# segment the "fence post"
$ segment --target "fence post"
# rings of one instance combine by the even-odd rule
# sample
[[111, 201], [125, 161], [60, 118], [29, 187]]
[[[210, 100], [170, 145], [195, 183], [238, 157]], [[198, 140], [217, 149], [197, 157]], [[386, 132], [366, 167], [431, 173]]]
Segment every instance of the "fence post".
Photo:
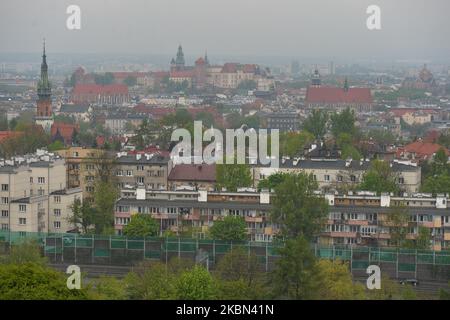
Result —
[[64, 234], [62, 234], [61, 237], [62, 248], [61, 257], [61, 261], [63, 264], [64, 260]]
[[146, 252], [145, 237], [143, 239], [143, 259], [144, 261], [146, 257], [145, 252]]
[[94, 262], [95, 247], [94, 249], [95, 245], [94, 246], [95, 242], [94, 235], [92, 235], [92, 240], [91, 249], [92, 251], [91, 258], [93, 264]]
[[266, 251], [265, 249], [266, 256], [265, 259], [266, 257], [265, 262], [265, 271], [268, 272], [268, 243], [267, 241], [265, 247]]
[[77, 262], [77, 239], [78, 235], [76, 234], [75, 233], [74, 248], [74, 260], [76, 264]]
[[214, 263], [216, 263], [216, 251], [215, 244], [215, 240], [213, 240], [213, 255]]
[[181, 249], [181, 246], [180, 237], [178, 237], [178, 257], [179, 259], [181, 255], [181, 251], [180, 253]]
[[[353, 245], [351, 245], [350, 248], [350, 272], [352, 275], [353, 268], [352, 270], [353, 254]], [[369, 252], [369, 262], [370, 260], [370, 250]]]

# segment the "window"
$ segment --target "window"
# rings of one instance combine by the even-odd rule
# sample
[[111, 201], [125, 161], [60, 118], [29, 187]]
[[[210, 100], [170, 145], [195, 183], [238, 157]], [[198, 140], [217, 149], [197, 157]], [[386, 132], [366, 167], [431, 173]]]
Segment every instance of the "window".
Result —
[[133, 171], [131, 170], [127, 170], [126, 173], [127, 176], [133, 176]]
[[352, 182], [355, 182], [356, 180], [356, 176], [355, 175], [351, 175], [350, 178]]
[[22, 204], [20, 204], [19, 207], [19, 212], [26, 212], [26, 205]]
[[337, 176], [337, 181], [340, 182], [344, 181], [343, 180], [343, 177], [340, 175]]
[[56, 203], [60, 203], [61, 201], [61, 197], [59, 196], [54, 196], [54, 202]]
[[123, 174], [122, 170], [117, 170], [116, 175], [117, 176], [122, 176]]
[[2, 184], [1, 186], [1, 190], [4, 191], [8, 191], [9, 189], [9, 185], [7, 184]]
[[26, 225], [26, 218], [19, 218], [19, 225]]
[[38, 184], [45, 184], [45, 177], [38, 177]]
[[137, 171], [144, 171], [144, 165], [138, 165], [137, 167]]
[[136, 178], [137, 183], [142, 183], [143, 185], [144, 181], [144, 177], [140, 177], [142, 176]]
[[8, 204], [9, 202], [9, 198], [7, 197], [1, 197], [1, 204]]
[[33, 177], [30, 177], [30, 182], [32, 185], [33, 181]]
[[58, 217], [61, 216], [61, 209], [54, 209], [54, 215]]
[[326, 181], [330, 181], [330, 175], [324, 175], [324, 180]]
[[85, 192], [94, 192], [94, 187], [92, 186], [86, 186], [85, 190], [87, 191]]
[[61, 222], [59, 221], [54, 221], [54, 228], [56, 229], [60, 229], [61, 227]]
[[9, 215], [9, 211], [7, 210], [2, 210], [1, 213], [1, 217], [8, 217]]
[[404, 184], [404, 178], [402, 177], [401, 176], [398, 180], [399, 184]]
[[9, 230], [9, 225], [7, 224], [1, 224], [1, 230]]
[[92, 164], [86, 164], [86, 170], [94, 170], [94, 165]]

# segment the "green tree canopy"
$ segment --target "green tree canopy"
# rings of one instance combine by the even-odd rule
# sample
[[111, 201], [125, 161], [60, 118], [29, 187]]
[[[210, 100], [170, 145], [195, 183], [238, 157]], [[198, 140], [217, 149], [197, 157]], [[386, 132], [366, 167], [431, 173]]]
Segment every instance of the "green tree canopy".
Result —
[[355, 132], [355, 116], [354, 111], [347, 107], [346, 109], [339, 113], [332, 114], [330, 118], [331, 122], [331, 132], [336, 139], [340, 134], [345, 133], [349, 134], [351, 137]]
[[202, 267], [197, 265], [193, 269], [183, 272], [179, 277], [176, 282], [176, 295], [178, 299], [193, 300], [200, 300], [215, 299], [217, 294], [217, 289], [214, 280], [210, 274], [206, 269]]
[[312, 174], [301, 173], [287, 175], [280, 184], [275, 187], [275, 196], [273, 200], [273, 208], [271, 212], [272, 221], [280, 226], [281, 230], [281, 236], [288, 238], [294, 238], [301, 236], [308, 240], [312, 241], [319, 231], [321, 231], [328, 214], [328, 205], [325, 199], [314, 194], [318, 187], [317, 183], [313, 178]]
[[29, 263], [23, 264], [8, 264], [0, 265], [0, 298], [2, 300], [71, 300], [88, 299], [88, 292], [83, 288], [79, 290], [69, 290], [67, 287], [67, 280], [64, 274], [39, 264]]
[[327, 128], [328, 115], [325, 110], [315, 109], [312, 112], [304, 122], [303, 125], [304, 129], [309, 132], [317, 139], [322, 140], [324, 135], [326, 134]]
[[393, 172], [391, 168], [389, 163], [384, 161], [378, 160], [373, 160], [371, 164], [370, 169], [365, 172], [363, 176], [361, 184], [359, 185], [359, 189], [362, 190], [377, 192], [379, 196], [382, 192], [397, 193], [401, 190], [400, 189], [397, 183], [396, 175]]
[[241, 241], [247, 239], [247, 235], [246, 224], [244, 218], [237, 216], [232, 216], [230, 215], [223, 218], [223, 220], [219, 220], [215, 221], [213, 225], [210, 229], [210, 235], [213, 239], [233, 241]]
[[252, 186], [252, 178], [250, 168], [247, 164], [216, 164], [216, 179], [218, 188], [225, 188], [229, 191], [235, 191], [239, 188]]
[[159, 227], [155, 220], [148, 214], [138, 214], [133, 214], [128, 224], [124, 227], [123, 232], [125, 236], [132, 238], [141, 238], [158, 235]]

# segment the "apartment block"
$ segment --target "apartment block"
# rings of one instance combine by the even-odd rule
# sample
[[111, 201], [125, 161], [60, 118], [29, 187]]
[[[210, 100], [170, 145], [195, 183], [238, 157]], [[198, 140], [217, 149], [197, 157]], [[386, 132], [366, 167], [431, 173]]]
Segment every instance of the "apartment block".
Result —
[[[260, 166], [256, 165], [252, 166], [252, 172], [255, 186], [257, 186], [260, 180], [264, 179], [273, 174], [278, 172], [283, 173], [303, 173], [312, 174], [318, 184], [320, 189], [324, 191], [332, 191], [336, 190], [341, 191], [353, 187], [361, 183], [364, 173], [370, 169], [370, 161], [366, 160], [317, 159], [312, 159], [296, 158], [292, 159], [284, 158], [280, 161], [279, 168], [274, 168], [266, 166]], [[389, 163], [396, 180], [400, 188], [403, 192], [412, 193], [419, 191], [421, 183], [421, 167], [408, 161], [399, 161], [395, 160]]]
[[[318, 193], [318, 197], [324, 197], [329, 205], [329, 215], [323, 230], [316, 239], [319, 244], [336, 245], [392, 246], [391, 235], [394, 226], [389, 218], [401, 205], [408, 219], [405, 225], [407, 232], [406, 239], [414, 240], [418, 238], [420, 227], [429, 232], [430, 240], [429, 246], [435, 250], [450, 249], [450, 208], [448, 204], [449, 197], [445, 195], [434, 197], [428, 194], [413, 194], [407, 197], [396, 197], [386, 194], [377, 197], [374, 193], [364, 191], [355, 193], [340, 194], [330, 194]], [[167, 230], [181, 232], [184, 226], [195, 227], [192, 236], [204, 236], [209, 228], [217, 221], [228, 215], [241, 216], [247, 222], [248, 240], [270, 242], [280, 228], [270, 220], [271, 199], [274, 195], [267, 192], [256, 192], [249, 190], [234, 192], [211, 192], [204, 190], [153, 191], [142, 189], [122, 190], [121, 197], [116, 203], [115, 228], [117, 234], [121, 234], [124, 226], [129, 222], [133, 214], [140, 213], [152, 215], [160, 224], [160, 234]]]
[[71, 206], [75, 199], [82, 199], [82, 193], [80, 188], [67, 188], [65, 160], [46, 151], [38, 150], [37, 154], [24, 157], [18, 157], [0, 162], [0, 183], [1, 187], [0, 196], [0, 229], [5, 230], [31, 232], [67, 232], [73, 230], [74, 226], [69, 223], [68, 218], [72, 215]]

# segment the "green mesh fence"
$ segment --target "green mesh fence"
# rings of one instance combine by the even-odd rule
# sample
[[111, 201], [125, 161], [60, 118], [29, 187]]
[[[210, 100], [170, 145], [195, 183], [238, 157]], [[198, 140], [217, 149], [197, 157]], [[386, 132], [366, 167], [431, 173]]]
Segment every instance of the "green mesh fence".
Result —
[[[169, 238], [151, 237], [143, 239], [133, 239], [120, 236], [112, 236], [47, 233], [33, 233], [0, 231], [0, 242], [5, 243], [2, 247], [6, 248], [26, 240], [35, 240], [42, 246], [44, 254], [54, 263], [62, 262], [67, 263], [119, 265], [130, 265], [144, 259], [150, 259], [166, 261], [173, 257], [179, 257], [197, 259], [201, 256], [207, 256], [210, 262], [215, 263], [225, 254], [233, 250], [242, 250], [250, 255], [255, 255], [263, 270], [272, 270], [278, 258], [278, 248], [282, 247], [283, 243], [241, 242], [185, 238]], [[331, 246], [312, 245], [312, 249], [318, 258], [348, 261], [353, 271], [364, 270], [371, 264], [383, 265], [397, 274], [404, 273], [425, 274], [434, 277], [437, 269], [442, 273], [446, 275], [450, 274], [450, 251], [436, 251], [390, 248], [367, 247]]]

